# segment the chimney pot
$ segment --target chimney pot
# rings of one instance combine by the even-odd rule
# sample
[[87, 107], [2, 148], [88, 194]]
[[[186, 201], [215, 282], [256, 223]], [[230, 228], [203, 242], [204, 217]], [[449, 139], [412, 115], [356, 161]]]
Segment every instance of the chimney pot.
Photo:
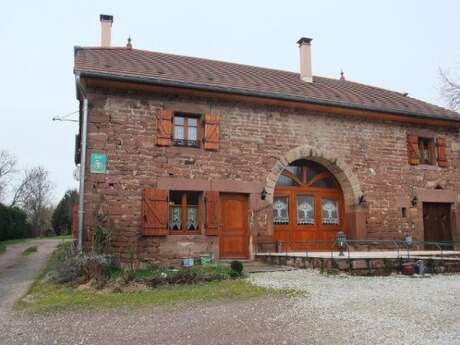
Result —
[[312, 40], [311, 38], [303, 37], [302, 37], [297, 41], [297, 45], [298, 43], [300, 47], [301, 44], [310, 44]]
[[313, 82], [312, 70], [311, 51], [311, 44], [312, 38], [302, 37], [297, 42], [299, 46], [300, 60], [300, 76], [302, 80], [309, 83]]
[[102, 14], [100, 15], [101, 29], [101, 47], [110, 47], [111, 45], [111, 29], [113, 21], [113, 16], [111, 15], [107, 15]]

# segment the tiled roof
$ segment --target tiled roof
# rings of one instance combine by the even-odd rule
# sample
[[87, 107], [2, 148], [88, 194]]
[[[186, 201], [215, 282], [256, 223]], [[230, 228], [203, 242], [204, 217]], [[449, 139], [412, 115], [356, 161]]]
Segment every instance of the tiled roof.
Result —
[[77, 47], [75, 59], [75, 73], [79, 73], [83, 76], [96, 76], [124, 80], [139, 81], [163, 85], [177, 86], [266, 97], [301, 101], [311, 103], [340, 106], [416, 116], [460, 121], [460, 114], [404, 95], [400, 93], [358, 83], [349, 81], [313, 76], [313, 83], [308, 83], [301, 81], [299, 74], [291, 72], [198, 58], [133, 49], [121, 48], [85, 48]]

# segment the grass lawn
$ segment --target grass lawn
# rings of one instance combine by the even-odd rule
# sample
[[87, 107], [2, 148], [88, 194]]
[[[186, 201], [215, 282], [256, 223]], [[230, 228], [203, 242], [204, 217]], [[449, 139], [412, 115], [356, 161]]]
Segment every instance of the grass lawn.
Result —
[[49, 239], [60, 239], [65, 240], [70, 239], [73, 237], [70, 234], [68, 235], [58, 235], [54, 236], [42, 237], [34, 238], [40, 240], [41, 240], [44, 239], [42, 240]]
[[10, 240], [0, 241], [0, 254], [4, 253], [7, 249], [8, 246], [11, 245], [24, 242], [29, 240], [31, 239], [14, 239]]
[[186, 303], [200, 303], [219, 300], [241, 299], [256, 298], [266, 296], [294, 296], [296, 292], [288, 290], [277, 290], [253, 286], [245, 279], [230, 279], [197, 284], [169, 285], [142, 289], [131, 292], [112, 292], [112, 290], [96, 290], [88, 288], [77, 288], [51, 282], [45, 279], [47, 272], [52, 271], [59, 259], [59, 252], [65, 246], [60, 246], [52, 255], [46, 268], [32, 286], [27, 295], [16, 303], [16, 309], [32, 312], [46, 312], [59, 310], [121, 307], [121, 306], [134, 308], [138, 307], [156, 305], [174, 305]]
[[37, 252], [37, 246], [31, 246], [29, 247], [25, 250], [23, 251], [22, 255], [25, 256], [31, 255], [32, 253]]
[[37, 282], [26, 296], [17, 303], [17, 309], [35, 312], [46, 312], [67, 309], [121, 307], [139, 307], [153, 305], [173, 305], [183, 303], [189, 303], [206, 302], [215, 300], [236, 299], [245, 299], [277, 294], [281, 292], [254, 286], [242, 279], [236, 279], [192, 285], [179, 285], [171, 287], [163, 287], [133, 292], [118, 293], [105, 291], [98, 291], [59, 286], [55, 284], [47, 283], [41, 280]]

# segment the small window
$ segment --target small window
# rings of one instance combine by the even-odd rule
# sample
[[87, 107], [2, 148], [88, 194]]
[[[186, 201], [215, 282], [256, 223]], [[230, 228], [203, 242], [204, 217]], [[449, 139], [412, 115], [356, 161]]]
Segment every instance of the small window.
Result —
[[418, 138], [419, 154], [420, 164], [434, 165], [436, 160], [435, 153], [435, 149], [434, 142], [433, 138], [425, 138], [420, 137]]
[[324, 188], [337, 188], [337, 185], [334, 178], [330, 177], [328, 178], [320, 179], [312, 184], [313, 187]]
[[174, 115], [173, 124], [173, 141], [174, 145], [181, 146], [200, 147], [199, 134], [199, 123], [200, 115], [178, 113]]
[[289, 177], [287, 176], [281, 175], [278, 177], [277, 184], [277, 185], [282, 186], [295, 186], [297, 185], [295, 181]]
[[315, 204], [313, 196], [303, 195], [297, 195], [297, 224], [302, 225], [310, 225], [315, 224]]
[[305, 183], [305, 168], [301, 166], [297, 166], [291, 165], [287, 167], [286, 166], [286, 170], [290, 172], [294, 175], [301, 181]]
[[322, 223], [325, 224], [339, 224], [339, 211], [338, 202], [337, 200], [329, 199], [322, 199]]
[[288, 197], [274, 197], [273, 208], [273, 223], [276, 224], [289, 224], [289, 216]]
[[198, 232], [200, 229], [200, 192], [186, 192], [170, 191], [169, 220], [169, 230], [173, 233], [183, 233]]
[[407, 209], [406, 207], [402, 207], [401, 210], [401, 214], [402, 218], [406, 218], [407, 216]]

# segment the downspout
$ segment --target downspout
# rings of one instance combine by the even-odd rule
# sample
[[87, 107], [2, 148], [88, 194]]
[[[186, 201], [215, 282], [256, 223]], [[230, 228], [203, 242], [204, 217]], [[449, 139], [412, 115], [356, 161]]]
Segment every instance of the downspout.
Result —
[[80, 77], [78, 74], [76, 78], [77, 88], [77, 94], [81, 94], [82, 99], [83, 97], [83, 114], [81, 132], [81, 143], [80, 166], [79, 196], [78, 226], [78, 239], [77, 246], [78, 252], [82, 252], [83, 248], [84, 232], [84, 203], [85, 181], [86, 159], [87, 137], [87, 128], [88, 106], [88, 100], [81, 85], [80, 81]]

